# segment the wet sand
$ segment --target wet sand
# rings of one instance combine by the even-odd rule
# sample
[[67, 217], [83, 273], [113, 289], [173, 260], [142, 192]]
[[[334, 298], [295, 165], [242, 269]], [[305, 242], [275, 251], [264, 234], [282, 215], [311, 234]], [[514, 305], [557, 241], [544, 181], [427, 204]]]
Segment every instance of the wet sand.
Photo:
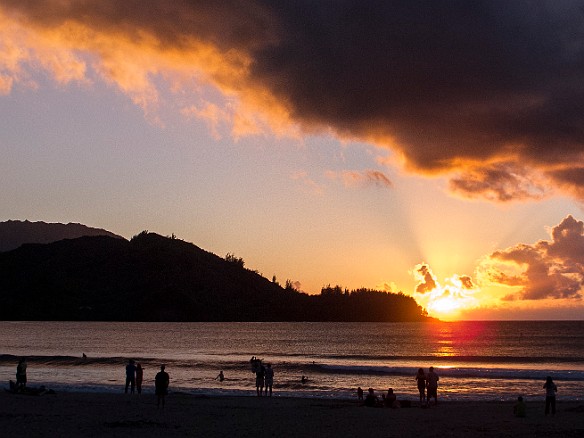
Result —
[[584, 402], [559, 402], [556, 416], [544, 417], [544, 403], [529, 402], [526, 418], [515, 418], [512, 413], [513, 403], [489, 402], [443, 402], [439, 406], [425, 409], [416, 406], [402, 409], [370, 408], [362, 406], [356, 401], [269, 397], [201, 397], [177, 393], [169, 394], [165, 409], [157, 408], [155, 396], [151, 394], [137, 395], [71, 392], [34, 396], [1, 392], [0, 397], [0, 435], [7, 437], [117, 437], [181, 437], [190, 436], [213, 437], [355, 437], [360, 436], [395, 437], [584, 437]]

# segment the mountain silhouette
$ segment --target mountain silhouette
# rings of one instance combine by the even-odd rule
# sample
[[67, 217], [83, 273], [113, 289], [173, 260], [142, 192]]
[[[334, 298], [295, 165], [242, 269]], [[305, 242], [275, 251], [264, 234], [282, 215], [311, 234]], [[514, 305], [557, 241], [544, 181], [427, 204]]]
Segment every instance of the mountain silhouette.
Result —
[[107, 236], [121, 238], [121, 237], [103, 229], [93, 228], [77, 223], [70, 223], [66, 224], [58, 223], [46, 223], [41, 221], [36, 222], [9, 220], [5, 222], [0, 222], [0, 252], [15, 249], [26, 243], [49, 243], [65, 239], [71, 239], [86, 236]]
[[0, 253], [0, 320], [83, 320], [106, 321], [418, 321], [426, 319], [424, 310], [410, 296], [362, 290], [351, 293], [329, 288], [319, 295], [308, 295], [289, 288], [285, 288], [244, 267], [241, 259], [225, 259], [179, 239], [143, 232], [129, 240], [107, 236], [88, 236], [45, 244], [25, 244], [14, 250]]

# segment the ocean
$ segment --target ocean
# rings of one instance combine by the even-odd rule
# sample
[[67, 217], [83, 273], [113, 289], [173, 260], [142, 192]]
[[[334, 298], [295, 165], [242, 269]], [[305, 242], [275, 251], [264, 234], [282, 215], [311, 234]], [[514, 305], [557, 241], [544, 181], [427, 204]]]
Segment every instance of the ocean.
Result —
[[[415, 376], [417, 369], [433, 366], [439, 375], [439, 399], [444, 400], [515, 400], [519, 394], [527, 400], [540, 400], [544, 397], [543, 384], [546, 376], [551, 375], [558, 387], [558, 400], [584, 400], [584, 321], [393, 323], [136, 323], [114, 322], [0, 322], [0, 381], [14, 380], [19, 357], [26, 357], [28, 362], [28, 386], [43, 386], [56, 391], [122, 392], [125, 382], [125, 366], [131, 357], [144, 367], [143, 394], [153, 394], [153, 379], [161, 364], [165, 364], [171, 380], [170, 391], [206, 395], [250, 396], [255, 394], [255, 378], [250, 366], [250, 357], [255, 356], [272, 365], [274, 372], [274, 396], [286, 396], [348, 399], [356, 397], [356, 387], [373, 388], [380, 393], [392, 387], [400, 399], [418, 400]], [[222, 382], [215, 380], [221, 369], [227, 379]], [[303, 375], [309, 379], [305, 384], [300, 381]]]

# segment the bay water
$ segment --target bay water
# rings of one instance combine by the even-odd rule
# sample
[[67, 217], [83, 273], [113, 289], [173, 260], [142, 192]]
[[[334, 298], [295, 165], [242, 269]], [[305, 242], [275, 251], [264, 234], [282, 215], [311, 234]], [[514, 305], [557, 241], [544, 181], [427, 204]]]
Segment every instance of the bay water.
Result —
[[[263, 322], [253, 323], [51, 322], [0, 322], [0, 380], [8, 387], [8, 380], [15, 380], [16, 365], [20, 356], [28, 359], [28, 386], [45, 386], [56, 391], [122, 392], [125, 382], [125, 366], [130, 358], [140, 362], [144, 369], [143, 394], [152, 394], [154, 377], [161, 364], [165, 364], [171, 380], [170, 391], [204, 395], [250, 396], [255, 394], [255, 375], [251, 372], [250, 357], [256, 356], [275, 370], [274, 396], [334, 398], [355, 398], [358, 385], [365, 390], [371, 386], [380, 393], [392, 387], [400, 399], [418, 400], [415, 376], [417, 369], [433, 366], [439, 375], [439, 398], [443, 400], [515, 400], [519, 394], [527, 400], [540, 400], [544, 397], [543, 382], [549, 374], [558, 385], [558, 400], [584, 400], [584, 321], [491, 321], [482, 322], [390, 323], [282, 323]], [[222, 369], [226, 378], [223, 382], [215, 379]], [[309, 380], [302, 384], [301, 376], [306, 376]]]

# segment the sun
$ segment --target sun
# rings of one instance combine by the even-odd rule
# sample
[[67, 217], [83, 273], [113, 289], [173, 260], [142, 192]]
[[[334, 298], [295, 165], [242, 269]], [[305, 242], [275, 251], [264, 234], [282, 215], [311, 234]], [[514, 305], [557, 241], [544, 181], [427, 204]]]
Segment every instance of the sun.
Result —
[[433, 313], [446, 314], [450, 314], [454, 313], [463, 307], [462, 299], [461, 301], [451, 296], [445, 297], [440, 297], [428, 303], [428, 311]]
[[435, 316], [441, 319], [448, 320], [454, 320], [458, 318], [463, 311], [477, 306], [478, 302], [472, 295], [476, 290], [469, 290], [452, 283], [444, 287], [438, 284], [427, 296], [426, 308], [431, 316]]
[[478, 301], [473, 295], [480, 290], [468, 276], [453, 275], [445, 280], [443, 285], [439, 283], [428, 265], [417, 265], [416, 276], [420, 282], [416, 290], [416, 297], [421, 304], [425, 307], [429, 315], [446, 320], [456, 320], [464, 310], [473, 308], [478, 305]]

